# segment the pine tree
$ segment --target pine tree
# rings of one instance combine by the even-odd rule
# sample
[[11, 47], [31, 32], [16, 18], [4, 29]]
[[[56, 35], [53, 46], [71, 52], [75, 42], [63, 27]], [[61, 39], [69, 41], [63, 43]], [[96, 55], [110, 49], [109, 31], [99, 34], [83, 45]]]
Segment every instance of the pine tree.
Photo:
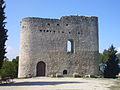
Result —
[[116, 54], [118, 52], [114, 49], [116, 48], [112, 45], [111, 46], [108, 50], [108, 61], [106, 63], [107, 67], [106, 65], [104, 72], [104, 77], [107, 78], [116, 78], [116, 76], [119, 72], [119, 66], [118, 65], [119, 61]]
[[3, 62], [3, 60], [5, 57], [6, 52], [5, 43], [7, 39], [7, 29], [5, 29], [5, 26], [6, 22], [4, 20], [6, 19], [4, 10], [6, 6], [5, 3], [5, 1], [4, 0], [0, 0], [0, 69], [1, 69]]

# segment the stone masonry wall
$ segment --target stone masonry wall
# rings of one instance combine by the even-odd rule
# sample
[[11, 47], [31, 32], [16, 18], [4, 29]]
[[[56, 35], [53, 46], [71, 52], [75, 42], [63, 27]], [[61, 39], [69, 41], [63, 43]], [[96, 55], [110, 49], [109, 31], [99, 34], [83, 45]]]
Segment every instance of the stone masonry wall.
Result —
[[[74, 73], [78, 73], [82, 75], [91, 74], [89, 75], [94, 75], [98, 73], [98, 54], [99, 50], [98, 41], [98, 18], [94, 16], [89, 16], [91, 17], [85, 16], [72, 15], [70, 16], [64, 16], [59, 19], [38, 18], [32, 17], [24, 18], [21, 22], [21, 28], [20, 47], [20, 55], [19, 68], [19, 72], [18, 77], [25, 77], [28, 75], [36, 76], [36, 71], [37, 63], [41, 61], [45, 62], [46, 66], [46, 73], [45, 71], [46, 76], [53, 74], [59, 73], [63, 74], [63, 70], [67, 70], [67, 75], [71, 75]], [[74, 52], [72, 53], [68, 53], [67, 50], [67, 41], [72, 39], [74, 47], [73, 45]]]

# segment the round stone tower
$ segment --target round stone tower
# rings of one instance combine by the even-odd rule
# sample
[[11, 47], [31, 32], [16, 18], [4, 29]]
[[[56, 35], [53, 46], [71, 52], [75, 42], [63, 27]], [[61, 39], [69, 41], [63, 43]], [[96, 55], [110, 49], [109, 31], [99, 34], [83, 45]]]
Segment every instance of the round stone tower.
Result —
[[82, 75], [94, 75], [98, 74], [98, 55], [99, 51], [98, 40], [98, 18], [94, 16], [85, 16], [72, 15], [68, 16], [64, 16], [59, 19], [40, 18], [32, 17], [25, 18], [21, 21], [21, 25], [20, 46], [20, 50], [19, 71], [18, 76], [19, 78], [23, 77], [38, 76], [47, 76], [52, 74], [54, 75], [58, 73], [65, 75], [71, 76], [74, 73], [78, 73]]

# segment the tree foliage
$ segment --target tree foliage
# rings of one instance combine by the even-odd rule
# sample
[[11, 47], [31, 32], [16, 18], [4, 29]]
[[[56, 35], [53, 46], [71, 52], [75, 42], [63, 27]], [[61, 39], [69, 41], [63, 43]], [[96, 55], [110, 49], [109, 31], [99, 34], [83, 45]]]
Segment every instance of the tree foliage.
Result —
[[6, 22], [4, 20], [6, 19], [4, 10], [6, 6], [5, 7], [5, 3], [4, 0], [0, 0], [0, 69], [1, 69], [3, 62], [3, 61], [5, 57], [6, 52], [5, 49], [6, 51], [5, 44], [5, 43], [7, 39], [7, 29], [5, 29], [5, 26]]
[[11, 61], [10, 61], [6, 59], [4, 60], [3, 65], [0, 71], [0, 75], [2, 78], [7, 77], [11, 77], [16, 78], [18, 75], [18, 65], [19, 57], [17, 55], [16, 59], [14, 59]]
[[120, 62], [120, 53], [118, 53], [117, 56]]
[[101, 52], [99, 55], [100, 63], [106, 64], [105, 63], [107, 62], [108, 58], [108, 50], [105, 49], [102, 54]]
[[116, 52], [115, 48], [112, 44], [111, 47], [105, 52], [107, 52], [107, 56], [108, 60], [107, 59], [106, 66], [104, 72], [104, 77], [107, 78], [116, 78], [116, 76], [119, 72], [119, 65], [118, 67], [119, 59], [117, 57], [117, 53], [116, 55], [117, 51]]
[[18, 75], [18, 68], [19, 56], [17, 56], [16, 59], [13, 59], [12, 62], [14, 66], [14, 77], [17, 77]]
[[7, 60], [4, 60], [3, 65], [1, 69], [1, 75], [2, 77], [6, 77], [10, 76], [13, 77], [14, 75], [13, 76], [14, 72], [14, 67], [13, 69], [14, 66], [12, 62]]

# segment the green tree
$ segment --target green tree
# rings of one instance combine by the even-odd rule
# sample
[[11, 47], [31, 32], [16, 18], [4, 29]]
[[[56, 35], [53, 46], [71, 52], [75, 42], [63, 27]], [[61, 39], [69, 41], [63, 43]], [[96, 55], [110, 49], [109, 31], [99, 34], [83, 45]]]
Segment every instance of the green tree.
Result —
[[100, 63], [106, 64], [105, 63], [107, 62], [108, 58], [108, 50], [105, 49], [102, 54], [101, 52], [99, 55]]
[[19, 56], [17, 56], [16, 59], [13, 59], [12, 62], [14, 66], [14, 77], [16, 78], [18, 75], [18, 68]]
[[106, 65], [104, 72], [104, 77], [107, 78], [116, 78], [116, 76], [119, 72], [119, 68], [118, 63], [119, 61], [116, 54], [118, 52], [114, 49], [116, 48], [112, 45], [111, 46], [107, 51], [108, 55], [107, 53], [108, 57], [108, 59], [106, 63], [107, 67]]
[[6, 77], [10, 77], [8, 76], [13, 77], [14, 77], [14, 66], [12, 62], [7, 60], [4, 60], [3, 65], [1, 69], [1, 73], [0, 73], [2, 77], [2, 78]]
[[18, 65], [19, 57], [17, 55], [16, 59], [14, 59], [11, 61], [7, 60], [9, 59], [4, 59], [3, 65], [0, 71], [0, 75], [2, 78], [6, 77], [10, 77], [17, 78], [18, 74]]
[[5, 26], [6, 22], [4, 20], [6, 19], [4, 10], [6, 6], [5, 5], [5, 1], [4, 0], [0, 0], [0, 70], [3, 64], [3, 61], [5, 57], [6, 52], [5, 49], [6, 51], [5, 44], [5, 43], [7, 39], [7, 29], [5, 29]]
[[117, 56], [120, 62], [120, 53], [118, 53]]
[[99, 53], [99, 61], [100, 59], [99, 64], [104, 63], [105, 63], [106, 59], [105, 61], [105, 55], [104, 57], [103, 53]]

